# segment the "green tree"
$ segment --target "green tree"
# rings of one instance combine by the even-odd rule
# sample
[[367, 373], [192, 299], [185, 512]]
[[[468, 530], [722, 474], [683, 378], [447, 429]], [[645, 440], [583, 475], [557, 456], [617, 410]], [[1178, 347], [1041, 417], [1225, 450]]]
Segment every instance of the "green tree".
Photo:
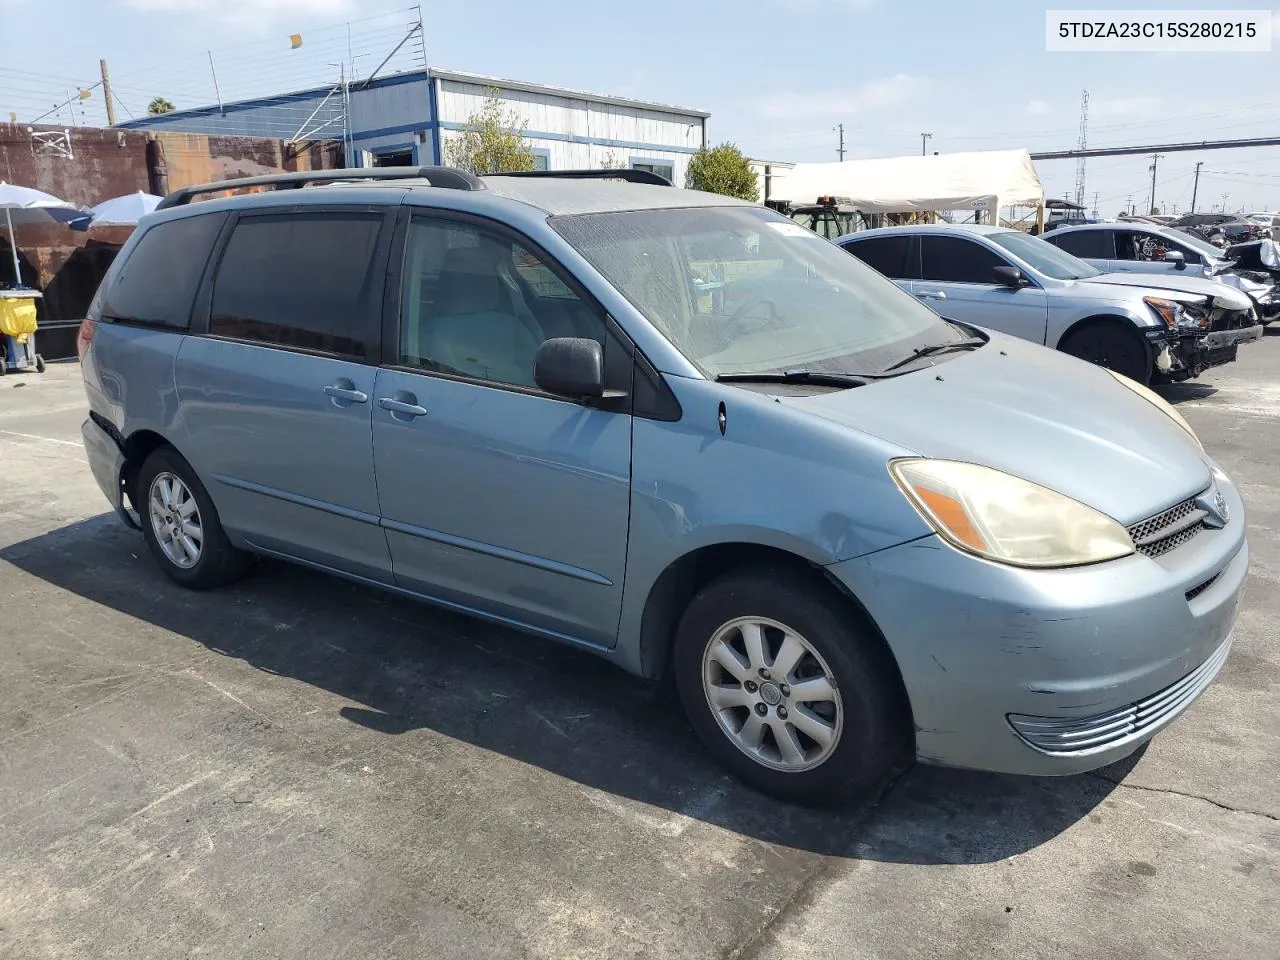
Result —
[[618, 154], [611, 152], [599, 164], [599, 169], [614, 170], [619, 170], [627, 168], [627, 164], [624, 158]]
[[172, 112], [176, 109], [174, 105], [165, 98], [157, 96], [149, 104], [147, 108], [147, 114], [154, 116], [158, 116]]
[[528, 122], [512, 111], [504, 108], [498, 88], [490, 88], [487, 98], [479, 111], [469, 117], [465, 126], [458, 136], [450, 139], [444, 145], [445, 162], [449, 165], [479, 175], [501, 172], [533, 170], [536, 157], [524, 137]]
[[736, 145], [727, 142], [709, 149], [703, 146], [690, 160], [685, 184], [690, 188], [721, 194], [755, 202], [759, 200], [758, 179], [749, 162]]

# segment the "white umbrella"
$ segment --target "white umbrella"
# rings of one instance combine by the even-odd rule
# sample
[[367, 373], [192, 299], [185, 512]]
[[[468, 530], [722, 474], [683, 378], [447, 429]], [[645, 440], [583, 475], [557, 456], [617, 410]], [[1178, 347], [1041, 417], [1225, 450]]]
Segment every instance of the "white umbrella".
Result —
[[139, 190], [135, 193], [106, 200], [90, 208], [91, 226], [120, 225], [136, 225], [141, 217], [155, 210], [162, 198]]
[[21, 283], [14, 223], [48, 220], [71, 224], [87, 218], [88, 214], [82, 209], [41, 191], [0, 181], [0, 209], [4, 210], [9, 236], [15, 280], [17, 284]]

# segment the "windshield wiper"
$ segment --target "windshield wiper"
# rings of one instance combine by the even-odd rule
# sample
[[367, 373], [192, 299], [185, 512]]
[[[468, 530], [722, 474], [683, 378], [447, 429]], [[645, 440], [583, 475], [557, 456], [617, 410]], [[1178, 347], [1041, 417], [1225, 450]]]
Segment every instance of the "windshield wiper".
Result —
[[788, 383], [851, 388], [865, 386], [870, 379], [876, 379], [876, 375], [833, 373], [800, 369], [795, 369], [781, 372], [737, 373], [727, 373], [716, 376], [716, 382], [733, 383]]
[[984, 338], [973, 337], [962, 340], [929, 345], [915, 349], [912, 355], [887, 366], [884, 372], [893, 371], [919, 359], [953, 351], [975, 349], [982, 346], [988, 341]]

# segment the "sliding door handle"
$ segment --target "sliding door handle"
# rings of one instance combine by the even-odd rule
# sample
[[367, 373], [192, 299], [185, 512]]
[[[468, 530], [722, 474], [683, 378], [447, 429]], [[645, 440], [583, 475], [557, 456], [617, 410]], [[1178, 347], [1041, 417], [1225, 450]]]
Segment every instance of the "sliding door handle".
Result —
[[416, 403], [383, 396], [378, 402], [382, 409], [389, 411], [395, 416], [402, 419], [421, 417], [427, 415], [427, 409]]

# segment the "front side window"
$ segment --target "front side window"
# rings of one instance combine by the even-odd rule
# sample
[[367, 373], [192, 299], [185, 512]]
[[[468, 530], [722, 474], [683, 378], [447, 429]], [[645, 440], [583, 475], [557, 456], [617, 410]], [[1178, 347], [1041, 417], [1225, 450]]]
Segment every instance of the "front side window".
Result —
[[731, 373], [771, 373], [797, 368], [827, 372], [869, 372], [909, 355], [914, 347], [962, 339], [965, 335], [846, 252], [772, 210], [745, 205], [698, 207], [571, 215], [552, 218], [550, 224], [692, 363], [711, 377]]
[[927, 234], [921, 236], [922, 278], [929, 281], [992, 284], [996, 282], [993, 273], [994, 267], [1009, 265], [1005, 260], [980, 244], [968, 238]]
[[606, 343], [603, 317], [577, 295], [544, 259], [502, 232], [468, 222], [416, 217], [411, 223], [406, 242], [399, 353], [399, 362], [406, 366], [512, 386], [534, 387], [534, 356], [543, 342], [551, 337], [583, 337]]
[[375, 254], [383, 216], [379, 214], [325, 212], [244, 217], [237, 223], [221, 259], [214, 286], [210, 320], [211, 335], [355, 358], [368, 358], [381, 305], [382, 273]]

